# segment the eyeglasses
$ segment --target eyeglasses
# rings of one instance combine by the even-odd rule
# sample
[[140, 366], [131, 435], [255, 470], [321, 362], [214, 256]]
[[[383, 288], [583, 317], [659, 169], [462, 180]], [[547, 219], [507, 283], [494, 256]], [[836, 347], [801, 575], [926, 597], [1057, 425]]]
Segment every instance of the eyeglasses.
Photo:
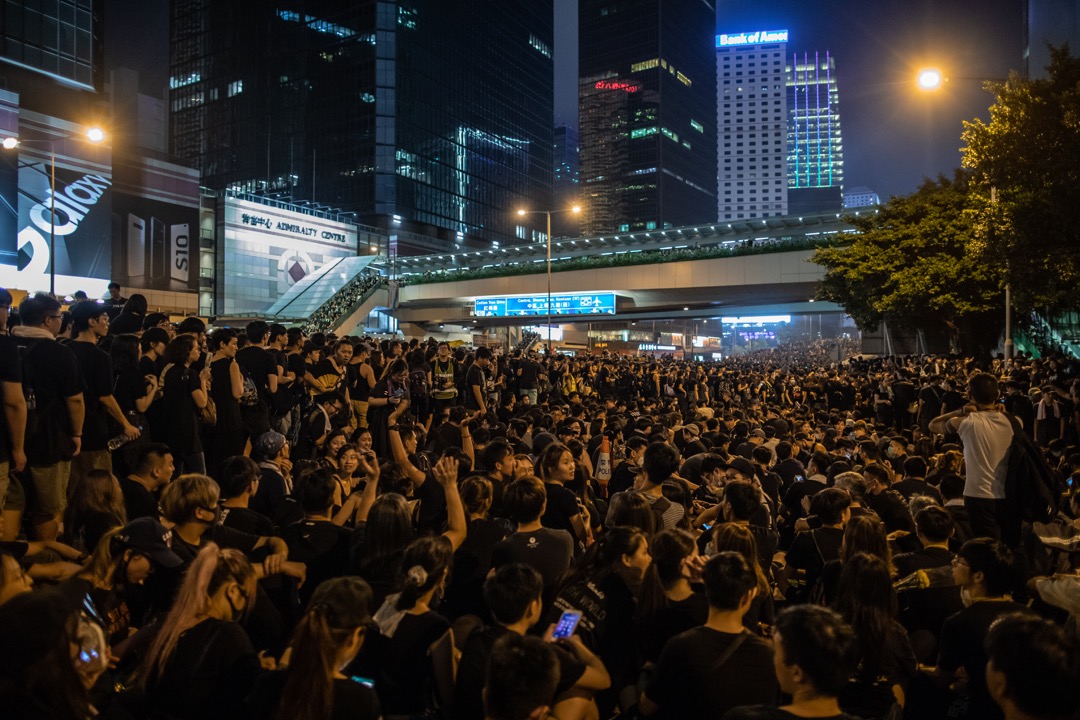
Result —
[[62, 319], [63, 315], [51, 315], [46, 319], [54, 320], [58, 319]]

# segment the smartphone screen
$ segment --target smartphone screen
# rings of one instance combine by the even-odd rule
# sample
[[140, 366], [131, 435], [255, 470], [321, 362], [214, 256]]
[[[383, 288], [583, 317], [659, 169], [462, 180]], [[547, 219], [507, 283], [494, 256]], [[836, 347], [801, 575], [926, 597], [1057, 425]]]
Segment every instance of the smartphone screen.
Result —
[[577, 611], [568, 611], [563, 613], [553, 632], [552, 639], [565, 639], [573, 635], [581, 618], [581, 613]]
[[374, 688], [375, 681], [370, 678], [358, 676], [350, 676], [351, 680], [357, 683], [365, 686], [369, 688]]

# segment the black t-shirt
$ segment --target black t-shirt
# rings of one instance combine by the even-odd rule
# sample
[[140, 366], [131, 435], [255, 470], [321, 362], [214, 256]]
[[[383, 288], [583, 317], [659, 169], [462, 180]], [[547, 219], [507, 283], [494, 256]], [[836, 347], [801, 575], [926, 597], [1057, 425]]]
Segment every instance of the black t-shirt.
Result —
[[656, 662], [665, 646], [670, 639], [682, 633], [704, 624], [708, 617], [709, 607], [707, 599], [701, 593], [694, 593], [680, 601], [668, 601], [665, 606], [650, 615], [644, 623], [640, 639], [643, 659], [649, 662]]
[[388, 715], [411, 715], [423, 712], [430, 696], [432, 663], [427, 654], [428, 648], [450, 628], [449, 622], [440, 614], [431, 611], [418, 615], [406, 614], [401, 619], [392, 637], [388, 638], [378, 633], [368, 633], [369, 642], [362, 650], [363, 657], [358, 667], [375, 679], [375, 688], [384, 712]]
[[1001, 710], [990, 696], [986, 685], [985, 674], [988, 658], [984, 649], [984, 643], [990, 628], [997, 619], [1009, 613], [1018, 612], [1028, 612], [1026, 607], [1015, 602], [1003, 600], [976, 601], [975, 603], [947, 619], [942, 627], [938, 663], [939, 668], [949, 673], [963, 667], [966, 673], [971, 701], [968, 717], [989, 720], [1003, 717]]
[[226, 527], [244, 533], [257, 536], [269, 536], [274, 534], [274, 529], [271, 520], [264, 515], [249, 508], [239, 507], [222, 507], [221, 524]]
[[307, 578], [304, 585], [300, 588], [301, 599], [306, 601], [322, 581], [345, 574], [352, 531], [328, 521], [306, 519], [284, 529], [282, 536], [289, 548], [289, 559], [307, 565]]
[[173, 653], [160, 676], [149, 683], [147, 694], [152, 713], [169, 718], [198, 720], [209, 719], [232, 720], [243, 716], [244, 701], [260, 671], [259, 660], [245, 631], [236, 623], [207, 618], [182, 634]]
[[915, 531], [914, 524], [909, 510], [903, 496], [894, 490], [890, 488], [876, 494], [868, 493], [864, 496], [863, 504], [878, 514], [885, 526], [886, 532], [890, 533], [899, 530]]
[[546, 510], [541, 519], [542, 525], [547, 528], [567, 530], [573, 537], [574, 529], [571, 519], [581, 512], [577, 502], [577, 498], [574, 493], [562, 485], [545, 483], [545, 487], [547, 495], [547, 503]]
[[525, 359], [519, 367], [520, 374], [518, 380], [520, 389], [536, 389], [538, 386], [538, 379], [542, 371], [541, 367], [536, 361], [529, 359]]
[[[46, 425], [57, 433], [70, 436], [72, 431], [66, 399], [82, 394], [82, 382], [80, 368], [72, 351], [67, 347], [53, 340], [25, 337], [19, 337], [16, 342], [27, 347], [23, 363], [24, 381], [32, 386], [37, 404], [37, 410], [42, 428]], [[26, 443], [28, 459], [31, 465], [42, 466], [52, 465], [64, 458], [64, 449], [34, 443], [34, 437], [27, 436]], [[42, 429], [42, 436], [48, 436], [47, 432]]]
[[661, 707], [662, 716], [670, 718], [699, 718], [720, 716], [732, 708], [761, 703], [773, 703], [779, 698], [779, 688], [774, 669], [772, 647], [759, 637], [750, 634], [719, 669], [715, 663], [739, 636], [702, 626], [680, 634], [668, 642], [661, 653], [654, 673], [645, 691], [646, 696]]
[[465, 405], [468, 409], [475, 410], [480, 409], [480, 405], [477, 401], [475, 395], [474, 387], [479, 387], [481, 396], [487, 401], [487, 374], [480, 366], [474, 363], [469, 369], [466, 377], [465, 400]]
[[[482, 694], [488, 662], [495, 642], [500, 638], [513, 632], [501, 626], [490, 626], [476, 629], [467, 638], [458, 667], [451, 716], [457, 720], [483, 720], [484, 716]], [[560, 669], [555, 698], [569, 690], [584, 674], [586, 667], [577, 657], [557, 644], [552, 644]]]
[[[332, 708], [327, 720], [379, 720], [381, 713], [377, 696], [374, 690], [365, 684], [366, 680], [358, 677], [346, 679], [334, 678], [333, 683]], [[275, 671], [262, 675], [255, 685], [248, 699], [250, 715], [245, 715], [253, 720], [270, 720], [275, 717], [279, 702], [288, 678], [288, 671]]]
[[798, 533], [786, 555], [786, 562], [792, 568], [804, 570], [806, 574], [807, 586], [812, 586], [823, 570], [825, 563], [838, 559], [844, 532], [841, 528], [821, 527], [807, 532]]
[[[14, 339], [8, 336], [0, 335], [0, 383], [22, 383], [22, 377], [20, 354]], [[4, 414], [0, 412], [0, 463], [10, 461], [10, 442], [9, 431]]]
[[110, 356], [93, 343], [78, 341], [72, 341], [68, 346], [75, 356], [79, 367], [85, 406], [83, 429], [82, 450], [92, 451], [105, 450], [112, 433], [107, 414], [99, 398], [113, 395], [113, 377]]
[[250, 345], [239, 350], [236, 355], [236, 359], [244, 376], [250, 379], [258, 390], [261, 398], [265, 399], [269, 393], [269, 376], [277, 375], [277, 361], [271, 353], [261, 347]]
[[119, 482], [123, 495], [127, 518], [129, 522], [136, 519], [146, 517], [159, 518], [158, 503], [157, 496], [142, 484], [125, 476]]
[[137, 413], [136, 402], [147, 395], [147, 382], [144, 374], [138, 368], [117, 373], [114, 382], [113, 395], [122, 412], [126, 415], [130, 413]]
[[184, 455], [201, 452], [202, 448], [199, 430], [198, 408], [191, 393], [202, 388], [198, 373], [195, 369], [173, 364], [165, 374], [165, 385], [162, 399], [163, 411], [157, 432], [161, 441], [168, 443], [174, 455]]
[[536, 531], [513, 534], [496, 544], [492, 552], [492, 568], [497, 568], [509, 563], [518, 562], [524, 563], [536, 569], [543, 577], [545, 602], [549, 601], [559, 581], [569, 568], [573, 555], [574, 542], [570, 533], [564, 530], [542, 528]]

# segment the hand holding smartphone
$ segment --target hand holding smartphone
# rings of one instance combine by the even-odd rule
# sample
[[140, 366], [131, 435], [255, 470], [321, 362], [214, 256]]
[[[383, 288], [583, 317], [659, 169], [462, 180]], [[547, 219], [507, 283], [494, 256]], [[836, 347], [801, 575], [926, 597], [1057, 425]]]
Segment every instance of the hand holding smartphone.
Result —
[[560, 619], [553, 629], [552, 636], [552, 640], [563, 640], [567, 639], [573, 635], [582, 616], [582, 613], [578, 611], [567, 611], [562, 614]]

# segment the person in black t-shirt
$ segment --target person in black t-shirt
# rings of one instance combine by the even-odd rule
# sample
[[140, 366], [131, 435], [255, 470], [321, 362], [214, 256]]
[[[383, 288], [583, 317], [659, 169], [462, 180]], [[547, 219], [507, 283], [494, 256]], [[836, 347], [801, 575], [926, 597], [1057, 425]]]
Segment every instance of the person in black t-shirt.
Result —
[[[484, 599], [494, 621], [493, 625], [476, 629], [467, 637], [458, 669], [452, 707], [453, 717], [462, 720], [481, 720], [485, 717], [482, 696], [486, 671], [495, 643], [506, 635], [524, 636], [540, 619], [542, 612], [541, 594], [542, 580], [534, 569], [519, 563], [505, 565], [484, 582]], [[590, 691], [606, 689], [610, 684], [610, 677], [600, 660], [584, 646], [576, 634], [556, 643], [551, 640], [549, 628], [546, 638], [554, 651], [559, 665], [559, 676], [552, 713], [555, 717], [582, 716], [583, 705], [592, 705]], [[567, 695], [575, 686], [580, 691]], [[592, 714], [597, 712], [593, 705]]]
[[465, 406], [471, 410], [478, 410], [483, 414], [487, 414], [488, 404], [488, 393], [490, 382], [489, 376], [492, 371], [492, 351], [486, 347], [481, 347], [476, 350], [474, 361], [467, 372], [465, 386]]
[[242, 418], [247, 437], [253, 441], [270, 429], [269, 405], [268, 400], [269, 396], [277, 391], [279, 375], [276, 360], [266, 349], [270, 334], [269, 324], [257, 319], [248, 324], [245, 331], [250, 344], [236, 352], [236, 360], [241, 369], [246, 385], [253, 384], [257, 394], [253, 397], [246, 390], [240, 401]]
[[249, 698], [253, 717], [260, 720], [282, 717], [325, 718], [329, 720], [378, 720], [381, 716], [378, 699], [369, 679], [344, 674], [343, 670], [356, 656], [365, 642], [371, 617], [372, 591], [365, 581], [355, 577], [342, 577], [326, 581], [315, 589], [305, 614], [298, 624], [291, 646], [292, 654], [287, 670], [270, 673], [259, 679]]
[[492, 566], [496, 568], [512, 563], [523, 563], [537, 570], [542, 577], [545, 606], [552, 600], [558, 584], [570, 567], [574, 550], [574, 539], [566, 530], [541, 527], [540, 519], [546, 507], [547, 497], [543, 483], [534, 477], [525, 477], [511, 483], [504, 496], [503, 503], [507, 516], [517, 524], [516, 531], [496, 545], [492, 552]]
[[36, 430], [24, 439], [28, 467], [24, 481], [28, 479], [33, 489], [27, 509], [31, 514], [36, 540], [55, 540], [59, 529], [59, 520], [65, 508], [71, 460], [80, 452], [83, 432], [85, 408], [79, 367], [73, 351], [56, 341], [63, 319], [60, 302], [46, 295], [40, 294], [24, 299], [20, 306], [21, 325], [12, 329], [23, 355], [22, 366], [25, 385], [32, 389], [36, 400]]
[[758, 591], [758, 576], [747, 560], [735, 552], [723, 552], [708, 560], [702, 575], [709, 604], [708, 618], [704, 625], [687, 631], [671, 639], [662, 650], [653, 675], [639, 701], [640, 714], [648, 717], [663, 711], [664, 717], [677, 718], [717, 717], [732, 708], [759, 703], [770, 704], [776, 701], [779, 695], [771, 647], [763, 640], [743, 628], [743, 617], [750, 607]]
[[131, 521], [142, 517], [159, 518], [158, 501], [158, 492], [171, 480], [175, 469], [172, 454], [169, 446], [163, 443], [151, 443], [141, 446], [134, 462], [134, 472], [119, 481], [124, 498], [127, 519]]
[[[285, 528], [283, 532], [283, 538], [289, 547], [290, 557], [295, 561], [304, 563], [307, 567], [308, 580], [300, 589], [301, 600], [306, 600], [310, 595], [309, 587], [314, 588], [324, 581], [344, 574], [348, 563], [351, 531], [334, 521], [333, 512], [334, 493], [337, 487], [336, 481], [329, 469], [319, 468], [303, 475], [298, 479], [294, 494], [304, 514], [304, 519]], [[337, 518], [342, 523], [351, 512], [353, 503], [348, 503], [348, 509]]]
[[779, 707], [770, 704], [735, 708], [725, 714], [721, 720], [794, 720], [811, 717], [820, 720], [857, 720], [840, 711], [838, 697], [856, 668], [858, 654], [855, 634], [837, 613], [823, 607], [812, 605], [799, 605], [785, 610], [778, 615], [773, 635], [773, 664], [781, 692], [792, 699], [789, 704]]
[[240, 455], [228, 458], [215, 471], [220, 488], [221, 498], [221, 525], [257, 536], [269, 536], [274, 534], [274, 527], [269, 517], [249, 508], [251, 499], [258, 490], [261, 470], [256, 462], [248, 457]]
[[10, 473], [22, 471], [27, 466], [24, 441], [27, 412], [22, 383], [22, 374], [19, 351], [15, 340], [6, 335], [8, 315], [13, 298], [6, 289], [0, 288], [0, 394], [5, 410], [0, 415], [0, 512], [6, 512], [4, 517], [7, 528], [0, 537], [9, 536], [14, 537], [20, 524], [22, 508], [11, 508], [5, 511], [5, 502], [10, 484]]

